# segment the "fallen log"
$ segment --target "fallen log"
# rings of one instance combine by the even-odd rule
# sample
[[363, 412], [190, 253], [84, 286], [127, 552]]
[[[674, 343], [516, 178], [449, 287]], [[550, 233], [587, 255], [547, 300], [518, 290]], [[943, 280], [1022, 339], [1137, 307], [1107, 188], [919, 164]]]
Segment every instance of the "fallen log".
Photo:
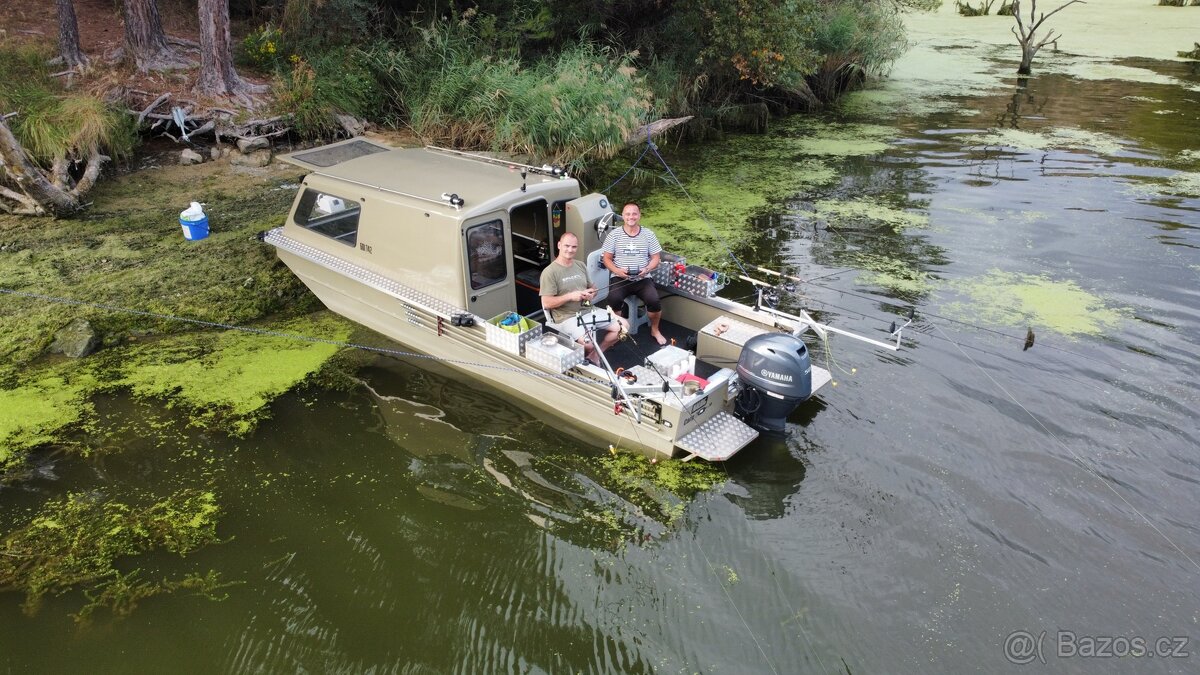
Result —
[[693, 116], [689, 116], [674, 118], [665, 118], [643, 125], [636, 130], [625, 139], [625, 146], [629, 147], [637, 145], [656, 135], [660, 134], [675, 127], [686, 123], [693, 119]]

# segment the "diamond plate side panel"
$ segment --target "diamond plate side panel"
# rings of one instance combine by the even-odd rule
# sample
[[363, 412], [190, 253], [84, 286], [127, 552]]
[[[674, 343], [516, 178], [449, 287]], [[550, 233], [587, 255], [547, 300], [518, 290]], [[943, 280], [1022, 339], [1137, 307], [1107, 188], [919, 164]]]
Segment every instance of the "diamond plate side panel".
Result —
[[[381, 291], [447, 319], [454, 315], [463, 314], [466, 310], [403, 285], [391, 279], [344, 260], [326, 252], [290, 238], [282, 234], [282, 228], [274, 228], [264, 236], [263, 241], [278, 248], [321, 265], [354, 280]], [[483, 319], [477, 319], [478, 324]]]

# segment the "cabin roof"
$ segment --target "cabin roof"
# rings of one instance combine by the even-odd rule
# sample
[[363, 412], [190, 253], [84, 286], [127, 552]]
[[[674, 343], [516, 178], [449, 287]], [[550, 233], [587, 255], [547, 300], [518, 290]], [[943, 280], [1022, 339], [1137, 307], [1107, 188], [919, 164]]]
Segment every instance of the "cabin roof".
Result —
[[[439, 204], [448, 211], [454, 210], [443, 195], [456, 194], [464, 200], [463, 215], [504, 195], [519, 191], [522, 185], [521, 170], [532, 168], [513, 162], [435, 148], [394, 149], [360, 139], [355, 145], [344, 142], [320, 148], [301, 151], [282, 157], [285, 161], [311, 170], [317, 174], [402, 195], [432, 204]], [[528, 170], [525, 182], [531, 191], [542, 183], [555, 183], [562, 179]]]

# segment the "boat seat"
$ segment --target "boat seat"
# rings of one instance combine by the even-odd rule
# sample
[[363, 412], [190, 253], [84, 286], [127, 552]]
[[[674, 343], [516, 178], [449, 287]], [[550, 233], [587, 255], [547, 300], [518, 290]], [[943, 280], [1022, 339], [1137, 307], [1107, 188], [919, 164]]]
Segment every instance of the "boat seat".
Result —
[[[603, 263], [603, 250], [599, 249], [588, 254], [586, 265], [589, 278], [597, 289], [597, 293], [592, 303], [599, 308], [607, 297], [612, 274]], [[626, 309], [625, 314], [630, 324], [629, 333], [635, 335], [643, 325], [648, 325], [649, 321], [644, 303], [635, 295], [626, 296], [625, 303]]]

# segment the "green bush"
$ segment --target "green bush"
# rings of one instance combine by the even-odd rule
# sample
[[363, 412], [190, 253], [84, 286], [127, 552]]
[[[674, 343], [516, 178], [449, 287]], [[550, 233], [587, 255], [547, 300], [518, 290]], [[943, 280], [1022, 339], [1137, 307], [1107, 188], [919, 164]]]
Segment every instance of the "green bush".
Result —
[[468, 22], [440, 20], [418, 31], [409, 49], [381, 48], [369, 53], [377, 75], [384, 83], [400, 120], [421, 137], [439, 144], [535, 154], [579, 167], [586, 157], [604, 158], [615, 154], [624, 144], [624, 139], [644, 122], [651, 108], [650, 92], [629, 59], [589, 44], [578, 45], [526, 65], [513, 56], [498, 55]]
[[246, 35], [241, 44], [241, 54], [246, 64], [269, 72], [279, 72], [286, 68], [285, 47], [282, 31], [271, 24], [267, 23]]
[[343, 113], [369, 119], [380, 119], [384, 114], [383, 101], [378, 82], [370, 69], [368, 55], [360, 50], [351, 48], [338, 48], [320, 54], [310, 61], [296, 55], [289, 57], [290, 67], [276, 76], [273, 86], [277, 113], [291, 115], [294, 128], [302, 135], [312, 137], [332, 134], [340, 129], [335, 118], [336, 114]]

